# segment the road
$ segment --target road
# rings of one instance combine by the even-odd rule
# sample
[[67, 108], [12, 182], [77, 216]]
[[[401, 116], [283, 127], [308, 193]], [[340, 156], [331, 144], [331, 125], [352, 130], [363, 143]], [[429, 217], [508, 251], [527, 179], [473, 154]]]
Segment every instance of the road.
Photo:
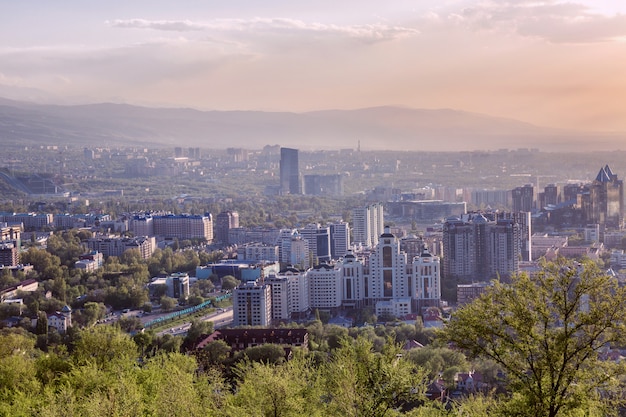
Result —
[[[233, 314], [232, 307], [228, 307], [220, 312], [219, 310], [211, 314], [201, 317], [200, 320], [205, 321], [212, 321], [214, 324], [214, 328], [217, 329], [232, 324]], [[177, 325], [159, 332], [157, 335], [162, 336], [166, 334], [178, 335], [182, 336], [186, 334], [188, 330], [191, 325], [191, 321], [186, 323]]]

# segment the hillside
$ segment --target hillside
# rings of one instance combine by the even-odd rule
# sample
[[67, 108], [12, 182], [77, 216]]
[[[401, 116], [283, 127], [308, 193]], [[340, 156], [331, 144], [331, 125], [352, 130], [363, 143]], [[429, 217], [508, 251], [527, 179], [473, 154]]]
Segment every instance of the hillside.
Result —
[[255, 149], [270, 143], [306, 149], [320, 149], [356, 148], [359, 144], [365, 150], [458, 151], [464, 150], [514, 148], [538, 148], [548, 151], [612, 150], [618, 148], [626, 135], [576, 132], [538, 127], [521, 121], [447, 109], [414, 109], [395, 107], [380, 107], [352, 110], [331, 110], [303, 113], [244, 111], [200, 111], [192, 109], [152, 108], [110, 103], [69, 106], [44, 105], [0, 99], [0, 138], [4, 143], [15, 142], [34, 145], [43, 144], [69, 144], [89, 146], [195, 146], [207, 148], [243, 147]]

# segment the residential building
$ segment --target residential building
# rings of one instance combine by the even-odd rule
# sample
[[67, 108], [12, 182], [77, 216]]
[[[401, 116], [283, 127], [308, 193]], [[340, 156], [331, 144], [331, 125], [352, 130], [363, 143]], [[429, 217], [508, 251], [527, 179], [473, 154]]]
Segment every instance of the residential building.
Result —
[[189, 239], [198, 239], [203, 240], [210, 244], [213, 240], [213, 221], [210, 212], [203, 215], [197, 215], [185, 214], [177, 215], [171, 214], [165, 215], [153, 216], [154, 230], [154, 235], [166, 238]]
[[364, 261], [356, 257], [351, 250], [343, 258], [339, 260], [338, 265], [341, 271], [342, 305], [347, 308], [360, 308], [364, 306], [366, 298], [366, 277], [364, 271]]
[[492, 284], [488, 282], [475, 282], [477, 283], [465, 284], [457, 284], [457, 304], [460, 306], [469, 303], [475, 299], [487, 290]]
[[518, 187], [512, 190], [512, 212], [532, 212], [535, 207], [534, 198], [534, 189], [532, 184], [527, 184], [522, 187]]
[[307, 275], [309, 286], [310, 308], [333, 312], [337, 311], [341, 308], [342, 302], [342, 271], [341, 264], [336, 264], [322, 263], [307, 271]]
[[133, 249], [138, 250], [143, 259], [147, 259], [151, 257], [156, 248], [156, 242], [155, 237], [142, 236], [142, 237], [127, 238], [111, 237], [96, 237], [88, 239], [86, 243], [90, 250], [102, 253], [105, 257], [112, 256], [120, 256], [127, 250]]
[[331, 259], [331, 245], [330, 228], [329, 226], [323, 227], [318, 224], [309, 224], [299, 230], [300, 236], [307, 241], [310, 254], [313, 256], [312, 263], [317, 264], [321, 262], [329, 262]]
[[285, 271], [278, 274], [271, 274], [265, 278], [265, 282], [271, 286], [272, 300], [272, 318], [274, 321], [283, 320], [297, 319], [306, 317], [310, 311], [310, 307], [308, 274], [297, 269], [288, 267]]
[[330, 246], [331, 258], [335, 260], [339, 259], [347, 254], [350, 244], [350, 229], [348, 223], [343, 222], [332, 223], [329, 225], [330, 229]]
[[154, 225], [154, 220], [151, 214], [147, 213], [145, 214], [138, 214], [134, 215], [130, 218], [129, 225], [129, 230], [136, 236], [155, 236]]
[[226, 245], [230, 245], [229, 238], [229, 231], [239, 227], [239, 215], [237, 212], [227, 211], [223, 211], [216, 216], [215, 221], [215, 239], [220, 243]]
[[239, 260], [260, 261], [279, 262], [279, 247], [276, 245], [270, 245], [262, 243], [249, 243], [251, 244], [246, 244], [237, 248], [237, 257]]
[[65, 305], [60, 312], [56, 312], [52, 314], [48, 315], [48, 326], [56, 329], [59, 334], [64, 334], [67, 332], [68, 328], [72, 326], [72, 320], [71, 315], [72, 311], [70, 307]]
[[269, 326], [272, 322], [272, 297], [270, 285], [259, 281], [251, 281], [245, 283], [233, 290], [233, 326]]
[[[470, 282], [499, 277], [505, 278], [519, 271], [519, 263], [522, 258], [522, 228], [515, 215], [508, 216], [497, 213], [471, 213], [463, 220], [456, 218], [446, 220], [443, 227], [443, 269], [446, 277], [458, 280], [462, 282]], [[519, 219], [528, 219], [528, 216], [519, 215]], [[530, 237], [527, 243], [530, 247]]]
[[383, 203], [375, 203], [364, 207], [360, 207], [352, 209], [352, 223], [353, 236], [352, 243], [356, 245], [362, 245], [363, 247], [370, 248], [376, 246], [379, 236], [383, 233], [384, 225]]
[[439, 257], [432, 255], [424, 245], [421, 254], [413, 259], [412, 266], [412, 286], [413, 292], [412, 297], [413, 301], [413, 311], [420, 311], [425, 307], [439, 307], [441, 300], [441, 288], [440, 261]]
[[409, 280], [407, 274], [408, 267], [406, 254], [400, 251], [399, 246], [399, 241], [394, 235], [389, 232], [389, 228], [385, 228], [385, 233], [380, 235], [378, 245], [369, 257], [368, 262], [369, 275], [367, 275], [368, 289], [368, 297], [371, 302], [376, 303], [384, 300], [401, 299], [410, 298]]
[[17, 246], [13, 243], [6, 242], [4, 243], [0, 243], [0, 266], [9, 266], [7, 267], [16, 266], [19, 264], [19, 250]]

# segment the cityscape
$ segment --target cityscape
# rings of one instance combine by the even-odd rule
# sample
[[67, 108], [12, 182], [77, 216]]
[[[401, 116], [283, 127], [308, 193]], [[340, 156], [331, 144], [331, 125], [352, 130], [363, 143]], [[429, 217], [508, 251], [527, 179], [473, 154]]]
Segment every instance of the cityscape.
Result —
[[501, 0], [290, 2], [171, 2], [156, 0], [54, 3], [38, 0], [3, 4], [0, 44], [0, 416], [151, 417], [163, 416], [346, 417], [626, 416], [626, 233], [623, 180], [626, 173], [625, 58], [626, 5], [608, 0], [505, 1]]

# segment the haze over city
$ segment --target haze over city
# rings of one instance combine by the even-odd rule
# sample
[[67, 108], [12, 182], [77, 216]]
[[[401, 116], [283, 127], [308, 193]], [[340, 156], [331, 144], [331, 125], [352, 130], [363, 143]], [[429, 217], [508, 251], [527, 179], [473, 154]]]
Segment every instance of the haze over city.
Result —
[[378, 106], [395, 106], [423, 109], [446, 108], [515, 119], [540, 126], [589, 131], [626, 131], [624, 74], [626, 70], [626, 4], [613, 1], [369, 1], [317, 2], [253, 1], [212, 2], [112, 1], [102, 5], [75, 1], [55, 2], [5, 2], [0, 22], [0, 97], [51, 104], [122, 103], [153, 107], [183, 107], [204, 110], [248, 110], [302, 112], [327, 109], [353, 109]]

